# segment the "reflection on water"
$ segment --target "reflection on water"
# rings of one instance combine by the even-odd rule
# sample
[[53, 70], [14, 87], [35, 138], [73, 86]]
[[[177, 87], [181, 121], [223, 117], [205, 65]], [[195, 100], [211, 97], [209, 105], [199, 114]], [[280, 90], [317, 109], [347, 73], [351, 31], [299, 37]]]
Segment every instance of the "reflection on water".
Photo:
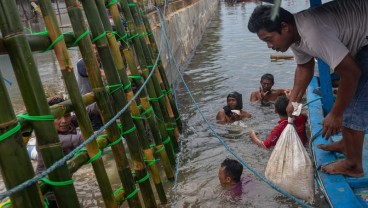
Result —
[[[220, 6], [202, 39], [184, 74], [185, 79], [204, 115], [218, 133], [230, 147], [241, 158], [252, 167], [263, 175], [271, 151], [258, 148], [250, 139], [248, 135], [249, 130], [253, 129], [259, 133], [260, 138], [264, 139], [277, 123], [278, 117], [274, 112], [274, 106], [263, 107], [249, 104], [250, 92], [258, 89], [260, 78], [264, 73], [272, 73], [275, 78], [275, 88], [292, 88], [295, 65], [294, 61], [271, 62], [270, 57], [274, 52], [268, 49], [265, 43], [261, 42], [255, 34], [251, 34], [247, 28], [248, 18], [257, 4], [253, 2], [230, 4], [220, 1]], [[227, 157], [234, 158], [213, 135], [192, 103], [185, 88], [181, 85], [178, 95], [178, 103], [183, 119], [187, 125], [184, 147], [181, 157], [179, 180], [176, 194], [172, 192], [172, 203], [179, 207], [298, 207], [295, 203], [280, 194], [261, 181], [244, 167], [243, 177], [249, 175], [255, 183], [239, 201], [229, 201], [222, 197], [222, 189], [219, 183], [217, 175], [221, 162]], [[216, 114], [226, 103], [226, 95], [233, 91], [239, 91], [243, 96], [244, 110], [252, 114], [252, 118], [245, 121], [229, 125], [217, 125], [215, 119]], [[296, 1], [282, 1], [283, 7], [293, 12], [299, 11], [308, 7], [310, 2]], [[326, 206], [318, 192], [316, 198], [316, 206]]]

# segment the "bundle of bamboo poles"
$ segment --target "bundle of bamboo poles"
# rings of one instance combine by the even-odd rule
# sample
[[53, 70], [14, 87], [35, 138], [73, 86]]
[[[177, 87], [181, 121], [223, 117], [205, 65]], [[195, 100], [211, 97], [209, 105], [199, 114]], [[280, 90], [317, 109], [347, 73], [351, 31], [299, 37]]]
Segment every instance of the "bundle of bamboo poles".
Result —
[[[50, 1], [40, 0], [39, 4], [48, 33], [33, 35], [24, 35], [15, 1], [0, 0], [0, 28], [3, 37], [0, 41], [0, 54], [9, 54], [22, 96], [29, 115], [28, 119], [16, 119], [9, 97], [0, 75], [0, 91], [4, 99], [0, 103], [0, 129], [0, 167], [7, 190], [35, 176], [20, 133], [24, 131], [34, 131], [41, 154], [47, 168], [64, 156], [52, 120], [71, 110], [75, 112], [84, 139], [93, 135], [93, 129], [87, 115], [85, 106], [95, 101], [99, 107], [102, 120], [106, 123], [129, 102], [131, 106], [120, 115], [121, 127], [114, 120], [107, 129], [107, 135], [87, 144], [87, 151], [78, 155], [68, 164], [62, 165], [48, 175], [50, 181], [62, 183], [64, 185], [34, 184], [10, 196], [11, 204], [16, 207], [42, 207], [44, 202], [43, 194], [51, 189], [54, 193], [59, 207], [80, 207], [79, 202], [70, 176], [93, 157], [92, 165], [106, 207], [116, 207], [125, 200], [132, 207], [143, 207], [138, 195], [138, 185], [145, 207], [158, 207], [150, 182], [152, 178], [161, 203], [166, 203], [167, 199], [162, 184], [155, 156], [158, 155], [164, 167], [167, 180], [174, 180], [172, 167], [175, 163], [175, 152], [179, 150], [177, 140], [182, 127], [180, 117], [161, 61], [154, 61], [159, 54], [148, 24], [147, 17], [138, 11], [145, 9], [142, 1], [121, 1], [121, 12], [117, 6], [117, 1], [89, 0], [81, 0], [82, 5], [76, 0], [65, 0], [74, 34], [62, 34]], [[52, 48], [56, 55], [70, 99], [56, 107], [49, 108], [31, 51], [38, 51]], [[78, 46], [86, 66], [89, 79], [94, 95], [81, 96], [66, 47]], [[123, 188], [119, 190], [116, 197], [113, 193], [102, 160], [99, 156], [101, 150], [110, 144]], [[99, 65], [92, 48], [92, 42], [96, 45], [109, 86], [104, 86], [100, 73]], [[141, 89], [145, 80], [149, 81], [139, 95], [141, 109], [133, 98], [135, 93], [131, 87], [131, 82]], [[116, 27], [116, 33], [112, 30], [105, 6], [110, 10]], [[145, 126], [150, 128], [153, 136], [154, 149], [145, 132]], [[123, 135], [126, 140], [131, 162], [126, 155], [125, 148], [121, 140]], [[127, 19], [129, 32], [127, 32], [121, 22], [121, 15]], [[131, 76], [127, 76], [127, 70], [122, 57], [126, 59]], [[82, 10], [82, 6], [90, 28], [87, 28]], [[17, 163], [22, 165], [14, 167], [10, 163]], [[119, 41], [121, 45], [122, 53], [119, 51]], [[16, 155], [8, 150], [17, 151]], [[133, 178], [132, 170], [137, 174]]]

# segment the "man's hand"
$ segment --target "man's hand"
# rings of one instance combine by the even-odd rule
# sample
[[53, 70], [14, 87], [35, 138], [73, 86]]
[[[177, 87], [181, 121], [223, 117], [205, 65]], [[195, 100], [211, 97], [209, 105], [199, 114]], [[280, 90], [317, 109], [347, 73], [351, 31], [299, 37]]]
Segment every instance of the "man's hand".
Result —
[[294, 112], [294, 108], [291, 102], [289, 102], [287, 107], [286, 110], [288, 117], [293, 117], [292, 113]]
[[269, 91], [263, 92], [262, 88], [260, 86], [259, 90], [260, 94], [260, 100], [262, 101], [266, 95], [267, 95], [271, 92]]
[[330, 136], [331, 136], [338, 133], [342, 127], [342, 114], [338, 115], [332, 114], [334, 113], [329, 113], [323, 120], [322, 124], [323, 126], [322, 136], [325, 137], [326, 140], [330, 138]]

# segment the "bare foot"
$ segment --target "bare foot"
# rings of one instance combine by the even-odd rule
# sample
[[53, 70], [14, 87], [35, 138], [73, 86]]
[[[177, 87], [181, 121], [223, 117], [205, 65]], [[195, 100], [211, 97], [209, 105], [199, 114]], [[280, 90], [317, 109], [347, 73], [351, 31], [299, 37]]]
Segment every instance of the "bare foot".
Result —
[[341, 160], [343, 161], [336, 162], [325, 166], [321, 166], [321, 167], [320, 171], [325, 173], [332, 174], [341, 174], [346, 175], [352, 177], [360, 177], [364, 176], [364, 173], [362, 167], [355, 163], [354, 164], [345, 160]]
[[346, 151], [343, 142], [342, 144], [342, 140], [340, 140], [340, 141], [325, 145], [326, 144], [321, 144], [317, 145], [318, 148], [323, 150], [326, 151], [337, 152], [345, 155], [346, 153]]

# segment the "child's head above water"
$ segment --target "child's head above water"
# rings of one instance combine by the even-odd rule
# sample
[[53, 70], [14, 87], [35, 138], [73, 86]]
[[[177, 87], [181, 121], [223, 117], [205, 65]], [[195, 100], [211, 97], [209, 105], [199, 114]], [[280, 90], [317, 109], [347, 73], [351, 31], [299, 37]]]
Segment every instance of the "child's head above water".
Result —
[[221, 184], [228, 185], [230, 185], [238, 183], [240, 181], [243, 170], [243, 166], [237, 160], [226, 158], [221, 164], [221, 166], [219, 170], [218, 176]]
[[274, 106], [275, 104], [275, 112], [279, 114], [279, 115], [283, 117], [287, 117], [287, 114], [286, 109], [288, 105], [289, 101], [289, 99], [284, 95], [280, 95], [282, 96], [278, 96], [276, 100]]

